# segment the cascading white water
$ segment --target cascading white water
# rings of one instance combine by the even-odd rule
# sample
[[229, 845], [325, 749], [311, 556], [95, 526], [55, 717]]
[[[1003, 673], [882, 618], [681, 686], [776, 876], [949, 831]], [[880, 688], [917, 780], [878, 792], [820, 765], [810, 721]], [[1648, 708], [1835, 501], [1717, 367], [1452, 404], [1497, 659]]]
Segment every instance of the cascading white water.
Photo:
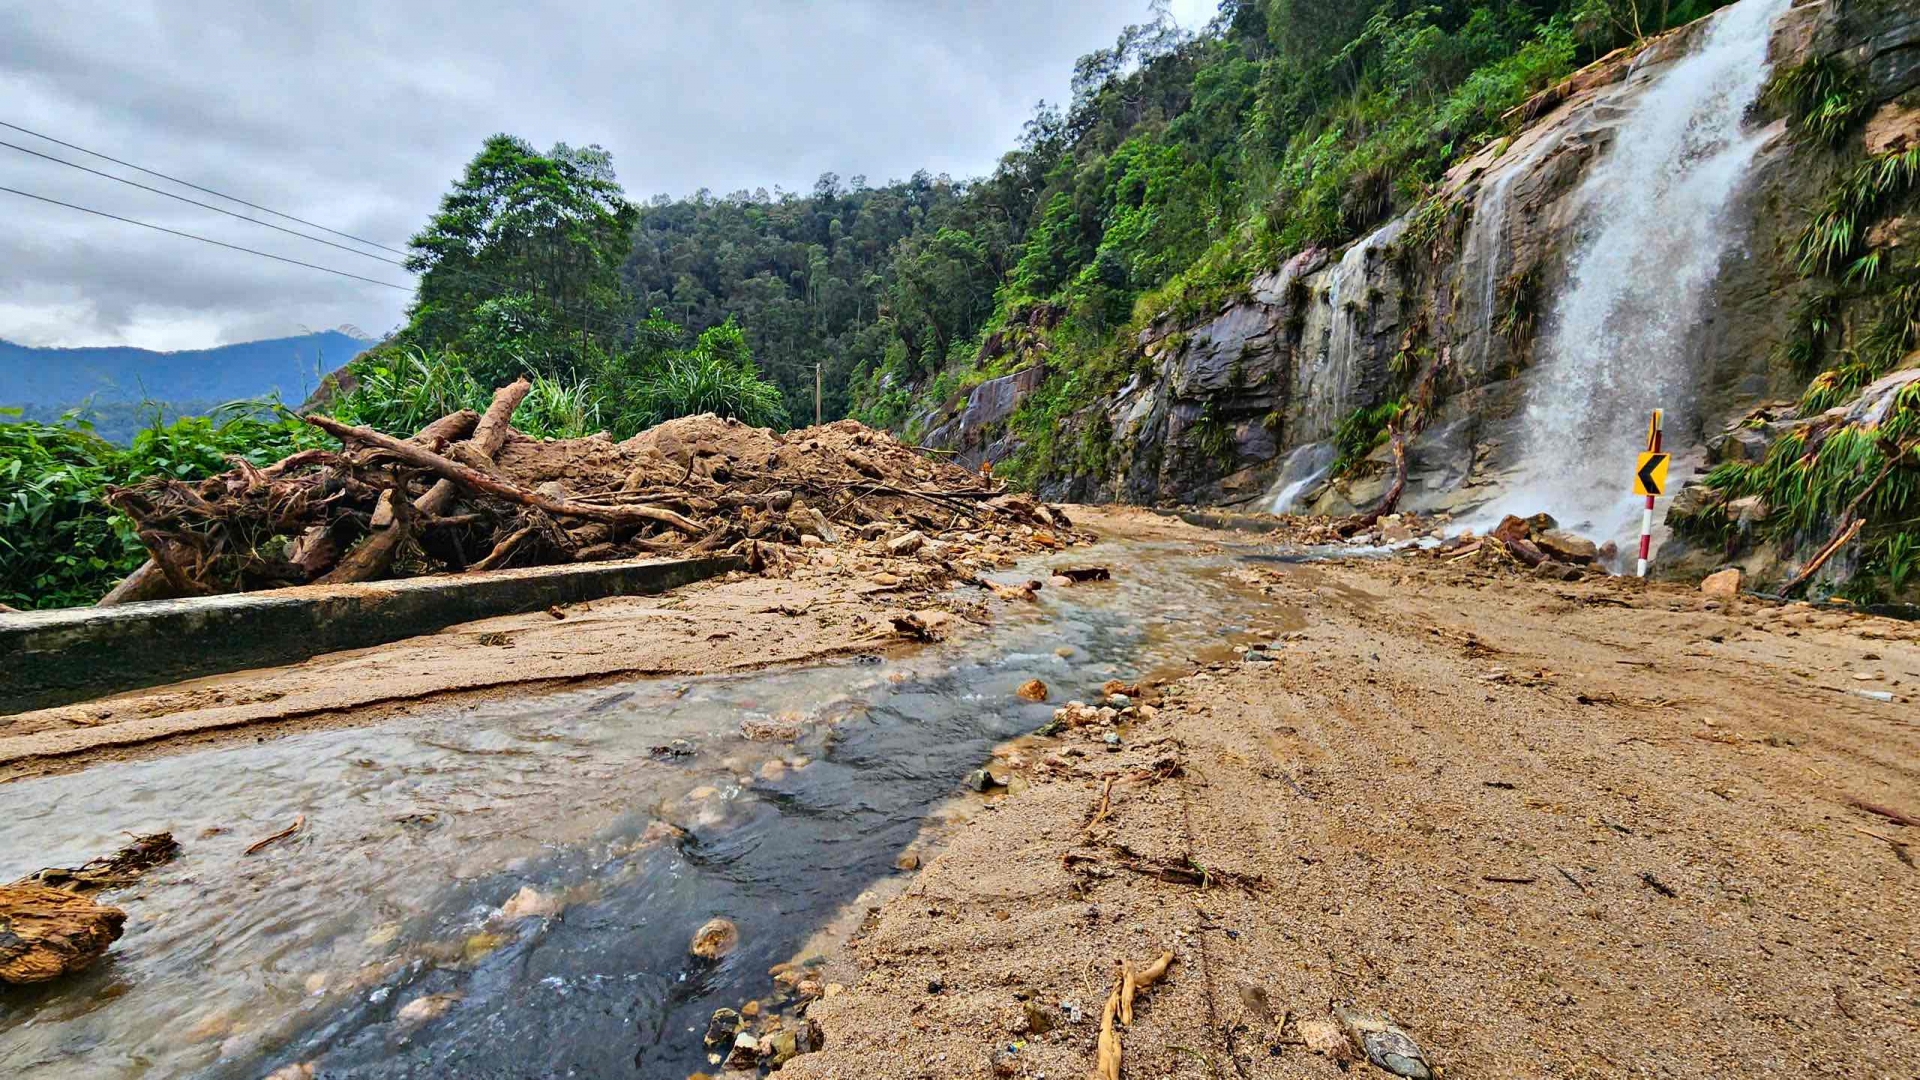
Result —
[[1655, 407], [1669, 410], [1669, 432], [1682, 432], [1697, 376], [1688, 341], [1705, 309], [1722, 259], [1739, 237], [1729, 209], [1765, 136], [1743, 122], [1768, 77], [1767, 50], [1772, 25], [1793, 0], [1742, 0], [1717, 15], [1699, 44], [1638, 97], [1612, 145], [1586, 176], [1578, 194], [1585, 235], [1544, 332], [1522, 415], [1522, 477], [1499, 502], [1499, 510], [1525, 514], [1545, 509], [1565, 525], [1604, 539], [1636, 534], [1638, 511], [1630, 491], [1633, 457], [1643, 444], [1648, 414]]

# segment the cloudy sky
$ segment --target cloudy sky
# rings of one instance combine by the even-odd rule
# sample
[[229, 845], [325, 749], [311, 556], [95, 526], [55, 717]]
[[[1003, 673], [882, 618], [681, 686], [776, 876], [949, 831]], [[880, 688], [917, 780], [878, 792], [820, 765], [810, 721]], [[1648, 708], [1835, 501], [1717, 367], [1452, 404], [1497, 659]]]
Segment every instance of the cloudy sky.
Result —
[[[1146, 16], [1146, 0], [916, 2], [912, 0], [577, 1], [564, 5], [505, 4], [495, 0], [336, 0], [274, 4], [209, 0], [0, 0], [0, 120], [399, 249], [427, 215], [487, 134], [506, 130], [544, 147], [558, 141], [606, 146], [630, 197], [781, 186], [804, 191], [823, 170], [882, 182], [922, 168], [961, 177], [983, 174], [1012, 142], [1037, 99], [1065, 100], [1072, 61]], [[221, 249], [0, 192], [0, 338], [38, 345], [129, 344], [162, 349], [190, 348], [351, 324], [377, 334], [395, 326], [410, 294]], [[399, 267], [296, 239], [0, 146], [0, 185], [401, 285], [411, 281]], [[232, 205], [1, 126], [1, 141], [237, 209]], [[1218, 0], [1173, 0], [1174, 17], [1194, 28], [1211, 16]]]

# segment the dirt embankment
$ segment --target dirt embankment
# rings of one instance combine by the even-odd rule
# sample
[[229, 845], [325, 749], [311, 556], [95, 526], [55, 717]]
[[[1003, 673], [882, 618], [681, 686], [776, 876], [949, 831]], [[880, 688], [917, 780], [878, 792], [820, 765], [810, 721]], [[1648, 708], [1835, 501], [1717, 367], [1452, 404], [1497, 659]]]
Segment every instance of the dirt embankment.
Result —
[[1337, 1007], [1391, 1017], [1442, 1075], [1492, 1077], [1728, 1076], [1733, 1075], [1908, 1076], [1920, 1052], [1920, 872], [1913, 866], [1920, 829], [1889, 818], [1920, 813], [1920, 634], [1909, 624], [1611, 579], [1552, 583], [1479, 564], [1415, 555], [1392, 561], [1247, 570], [1276, 604], [1308, 610], [1308, 628], [1291, 634], [1254, 620], [1250, 654], [1142, 692], [1158, 712], [1120, 725], [1117, 752], [1098, 723], [1064, 732], [1057, 745], [1002, 758], [1030, 783], [966, 827], [902, 895], [876, 912], [853, 946], [862, 977], [812, 1009], [827, 1046], [782, 1071], [797, 1078], [1082, 1077], [1095, 1067], [1102, 1011], [1123, 959], [1138, 968], [1171, 949], [1175, 964], [1118, 1031], [1125, 1077], [1339, 1077], [1341, 1037], [1327, 1037]]

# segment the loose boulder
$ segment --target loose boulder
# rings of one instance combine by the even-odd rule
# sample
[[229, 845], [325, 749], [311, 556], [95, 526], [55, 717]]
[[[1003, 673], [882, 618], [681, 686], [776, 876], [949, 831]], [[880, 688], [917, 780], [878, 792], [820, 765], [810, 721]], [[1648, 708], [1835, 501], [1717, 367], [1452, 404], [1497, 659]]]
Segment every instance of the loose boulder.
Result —
[[1563, 563], [1586, 564], [1594, 562], [1598, 553], [1597, 546], [1591, 541], [1572, 533], [1556, 529], [1549, 529], [1534, 535], [1533, 542], [1547, 555]]
[[1708, 576], [1701, 583], [1701, 592], [1712, 599], [1731, 599], [1739, 595], [1742, 584], [1742, 571], [1738, 567], [1726, 569]]

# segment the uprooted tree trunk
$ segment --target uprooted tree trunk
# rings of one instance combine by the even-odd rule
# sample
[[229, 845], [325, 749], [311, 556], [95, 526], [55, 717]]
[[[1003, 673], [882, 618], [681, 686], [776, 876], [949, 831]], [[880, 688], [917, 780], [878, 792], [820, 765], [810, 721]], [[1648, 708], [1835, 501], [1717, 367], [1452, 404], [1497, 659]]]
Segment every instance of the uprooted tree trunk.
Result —
[[[383, 495], [395, 511], [331, 570], [317, 580], [321, 584], [338, 584], [376, 580], [388, 575], [400, 550], [413, 533], [413, 521], [442, 514], [453, 502], [459, 487], [450, 479], [441, 479], [411, 505], [412, 515], [404, 512], [404, 492], [392, 489]], [[524, 377], [497, 391], [485, 415], [478, 420], [468, 444], [476, 455], [490, 462], [511, 433], [511, 417], [531, 390], [531, 383]], [[318, 418], [310, 416], [306, 420], [331, 431], [316, 422]], [[431, 440], [444, 443], [446, 438]], [[433, 431], [431, 426], [422, 435]]]
[[412, 464], [442, 477], [444, 483], [499, 497], [553, 515], [581, 518], [615, 524], [661, 523], [694, 537], [706, 532], [698, 524], [672, 511], [643, 504], [601, 505], [548, 497], [368, 428], [352, 427], [322, 416], [308, 416], [306, 421], [345, 441], [374, 447], [407, 464]]

